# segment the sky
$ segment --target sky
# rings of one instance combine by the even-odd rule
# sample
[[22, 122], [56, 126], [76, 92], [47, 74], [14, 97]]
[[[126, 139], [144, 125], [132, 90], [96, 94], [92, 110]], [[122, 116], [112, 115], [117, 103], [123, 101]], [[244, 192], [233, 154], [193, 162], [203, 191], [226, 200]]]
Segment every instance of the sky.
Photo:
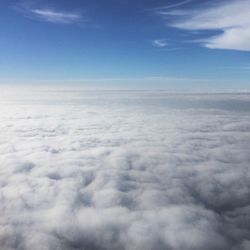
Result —
[[70, 86], [75, 84], [90, 88], [141, 89], [154, 88], [173, 89], [250, 90], [250, 0], [208, 0], [134, 0], [73, 0], [48, 0], [1, 0], [0, 8], [0, 84], [64, 85]]

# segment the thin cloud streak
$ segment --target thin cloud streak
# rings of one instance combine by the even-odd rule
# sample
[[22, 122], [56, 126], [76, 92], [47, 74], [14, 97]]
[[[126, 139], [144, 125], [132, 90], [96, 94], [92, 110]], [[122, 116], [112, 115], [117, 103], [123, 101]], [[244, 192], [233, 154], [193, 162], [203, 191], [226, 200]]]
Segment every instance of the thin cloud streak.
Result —
[[31, 12], [34, 16], [40, 19], [48, 22], [64, 24], [70, 24], [75, 23], [81, 20], [82, 16], [76, 13], [64, 12], [47, 9], [32, 9]]
[[52, 23], [57, 24], [78, 24], [82, 22], [83, 20], [83, 16], [80, 12], [74, 11], [64, 11], [59, 9], [47, 7], [40, 6], [36, 4], [32, 4], [25, 3], [21, 4], [18, 4], [14, 6], [11, 6], [12, 9], [18, 12], [27, 18], [39, 21]]
[[178, 3], [165, 6], [157, 8], [157, 10], [164, 10], [171, 9], [185, 5], [190, 3], [194, 0], [185, 0], [187, 1], [183, 1]]

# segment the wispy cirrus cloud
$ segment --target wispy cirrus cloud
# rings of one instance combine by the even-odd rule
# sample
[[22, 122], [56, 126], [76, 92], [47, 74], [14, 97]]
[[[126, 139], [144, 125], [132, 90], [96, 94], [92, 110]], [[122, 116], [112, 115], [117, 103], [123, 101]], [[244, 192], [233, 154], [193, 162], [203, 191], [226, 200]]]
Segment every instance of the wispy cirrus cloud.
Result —
[[[167, 25], [173, 27], [189, 31], [220, 31], [219, 35], [210, 36], [199, 41], [204, 46], [211, 49], [225, 49], [245, 51], [250, 51], [250, 42], [249, 44], [250, 36], [250, 0], [241, 0], [235, 1], [229, 0], [231, 1], [221, 1], [213, 5], [202, 5], [194, 9], [180, 9], [178, 8], [162, 10], [156, 10], [158, 14], [167, 20]], [[173, 22], [169, 22], [169, 18], [174, 18]]]
[[75, 24], [79, 23], [83, 21], [83, 17], [82, 14], [76, 11], [72, 11], [66, 10], [68, 11], [61, 10], [57, 8], [48, 7], [38, 6], [35, 4], [22, 3], [13, 7], [13, 9], [19, 12], [20, 13], [25, 17], [40, 21], [48, 22], [58, 24]]
[[177, 3], [164, 6], [156, 8], [156, 10], [162, 11], [172, 9], [178, 7], [180, 7], [187, 4], [191, 3], [193, 0], [187, 0]]
[[66, 12], [49, 9], [31, 9], [30, 11], [30, 15], [31, 13], [33, 17], [47, 22], [63, 24], [70, 24], [75, 23], [80, 21], [82, 17], [80, 14], [71, 12]]

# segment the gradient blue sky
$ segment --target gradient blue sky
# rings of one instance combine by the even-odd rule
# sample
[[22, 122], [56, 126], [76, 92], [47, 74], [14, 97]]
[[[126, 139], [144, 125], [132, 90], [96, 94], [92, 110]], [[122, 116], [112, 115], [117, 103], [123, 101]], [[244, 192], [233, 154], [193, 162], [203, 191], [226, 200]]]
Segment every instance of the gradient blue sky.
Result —
[[209, 0], [180, 0], [83, 0], [35, 0], [31, 1], [1, 0], [0, 7], [0, 83], [5, 84], [62, 84], [67, 85], [78, 84], [84, 87], [127, 88], [206, 89], [250, 89], [250, 0]]

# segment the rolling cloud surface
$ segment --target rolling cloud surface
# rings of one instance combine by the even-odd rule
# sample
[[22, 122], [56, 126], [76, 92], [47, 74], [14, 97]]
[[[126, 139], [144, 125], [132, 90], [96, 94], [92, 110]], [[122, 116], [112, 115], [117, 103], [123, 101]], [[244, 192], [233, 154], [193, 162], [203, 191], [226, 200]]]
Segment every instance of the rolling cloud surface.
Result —
[[169, 94], [165, 92], [115, 91], [98, 92], [90, 91], [16, 91], [1, 91], [0, 113], [0, 245], [2, 250], [22, 249], [52, 250], [56, 249], [69, 250], [79, 249], [94, 250], [183, 250], [246, 250], [250, 248], [250, 94]]

